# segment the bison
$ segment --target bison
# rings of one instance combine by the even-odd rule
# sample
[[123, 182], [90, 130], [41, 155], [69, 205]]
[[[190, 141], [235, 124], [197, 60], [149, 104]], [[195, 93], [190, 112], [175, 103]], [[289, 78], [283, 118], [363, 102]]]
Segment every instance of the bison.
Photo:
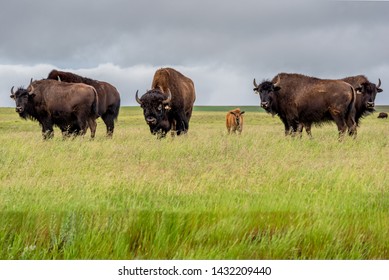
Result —
[[245, 112], [246, 111], [241, 111], [240, 108], [236, 108], [236, 109], [229, 111], [226, 116], [226, 125], [228, 133], [229, 135], [232, 131], [232, 133], [236, 133], [237, 130], [239, 134], [241, 134], [243, 127], [243, 115]]
[[[61, 130], [64, 137], [68, 136], [69, 132], [84, 135], [89, 125], [91, 132], [91, 138], [94, 138], [97, 124], [96, 119], [98, 116], [98, 96], [96, 90], [91, 86], [83, 84], [63, 83], [53, 80], [43, 80], [31, 81], [27, 89], [20, 88], [15, 92], [11, 87], [11, 98], [15, 100], [16, 106], [16, 111], [21, 118], [28, 119], [37, 120], [40, 124], [42, 128], [42, 134], [44, 139], [52, 138], [54, 136], [53, 125], [58, 126]], [[71, 132], [71, 128], [77, 128]]]
[[381, 119], [388, 118], [388, 114], [385, 112], [380, 112], [377, 118], [383, 118]]
[[96, 89], [98, 95], [99, 101], [98, 114], [100, 115], [106, 126], [107, 132], [106, 132], [108, 137], [112, 137], [114, 130], [114, 124], [117, 119], [119, 113], [120, 105], [120, 95], [116, 88], [112, 85], [106, 82], [102, 81], [95, 80], [77, 75], [73, 73], [60, 71], [53, 69], [49, 74], [47, 78], [55, 80], [59, 80], [63, 82], [76, 83], [83, 83], [92, 86]]
[[[377, 93], [384, 91], [380, 87], [382, 81], [378, 78], [378, 85], [370, 82], [365, 76], [361, 75], [347, 77], [340, 80], [347, 82], [352, 86], [353, 86], [356, 91], [355, 110], [355, 122], [358, 127], [360, 123], [360, 119], [369, 114], [374, 113], [375, 100]], [[300, 128], [300, 132], [304, 126], [307, 133], [311, 138], [312, 136], [311, 131], [311, 127], [312, 123], [304, 123]]]
[[349, 84], [343, 81], [320, 79], [299, 74], [280, 73], [270, 81], [264, 81], [258, 86], [254, 78], [254, 92], [260, 95], [261, 105], [268, 113], [279, 116], [283, 123], [285, 128], [285, 135], [292, 133], [292, 135], [299, 131], [301, 124], [314, 123], [321, 123], [334, 120], [337, 126], [341, 138], [349, 127], [350, 136], [356, 134], [356, 124], [354, 118], [355, 113], [354, 108], [356, 96], [354, 88]]
[[145, 120], [149, 127], [152, 134], [157, 134], [159, 138], [163, 137], [171, 130], [176, 131], [177, 135], [180, 135], [187, 132], [189, 128], [189, 123], [192, 113], [194, 103], [196, 98], [194, 84], [192, 80], [174, 69], [170, 68], [161, 68], [155, 72], [152, 84], [151, 90], [149, 90], [139, 99], [137, 90], [135, 100], [142, 106]]

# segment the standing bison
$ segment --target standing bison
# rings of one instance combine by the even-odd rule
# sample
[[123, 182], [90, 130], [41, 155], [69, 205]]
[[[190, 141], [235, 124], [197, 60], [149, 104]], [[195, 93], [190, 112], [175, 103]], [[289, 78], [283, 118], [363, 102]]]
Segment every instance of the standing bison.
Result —
[[[15, 92], [11, 87], [11, 98], [15, 100], [16, 106], [16, 112], [24, 119], [30, 118], [39, 122], [42, 128], [42, 134], [44, 139], [51, 138], [54, 136], [53, 129], [54, 124], [61, 129], [64, 137], [71, 133], [75, 132], [82, 135], [85, 134], [89, 125], [91, 132], [91, 137], [95, 137], [96, 125], [96, 119], [98, 116], [98, 96], [95, 89], [91, 86], [83, 84], [63, 83], [53, 80], [41, 80], [32, 82], [32, 80], [27, 89], [20, 88]], [[71, 127], [76, 127], [77, 131], [70, 131]]]
[[98, 95], [99, 101], [98, 112], [104, 122], [106, 126], [107, 132], [107, 137], [112, 137], [114, 130], [114, 124], [117, 119], [119, 113], [120, 105], [120, 95], [116, 88], [107, 82], [95, 80], [77, 75], [73, 73], [60, 71], [56, 70], [52, 70], [48, 75], [48, 79], [59, 80], [63, 82], [74, 83], [83, 83], [92, 86], [96, 89]]
[[356, 126], [354, 118], [355, 113], [354, 108], [356, 96], [355, 92], [352, 86], [344, 81], [320, 79], [299, 74], [280, 73], [270, 81], [264, 81], [259, 85], [254, 81], [254, 91], [260, 95], [261, 107], [273, 115], [277, 114], [283, 122], [286, 136], [292, 131], [293, 136], [303, 124], [310, 123], [322, 123], [328, 121], [335, 121], [341, 138], [349, 126], [350, 134], [354, 135], [356, 132]]
[[189, 128], [189, 123], [192, 113], [194, 103], [196, 98], [194, 85], [191, 79], [185, 76], [179, 72], [171, 68], [161, 68], [155, 72], [154, 78], [153, 78], [151, 90], [147, 91], [140, 99], [138, 96], [138, 90], [136, 93], [136, 101], [140, 104], [143, 109], [144, 117], [149, 126], [151, 134], [157, 134], [159, 138], [163, 137], [171, 130], [176, 131], [178, 136], [187, 132]]
[[232, 131], [232, 133], [236, 133], [237, 130], [239, 134], [241, 134], [243, 127], [243, 115], [245, 112], [246, 111], [241, 111], [240, 108], [236, 108], [236, 109], [229, 111], [226, 116], [226, 125], [228, 133], [229, 135]]
[[385, 112], [380, 112], [377, 118], [383, 118], [381, 119], [388, 118], [388, 114]]
[[[380, 88], [382, 80], [378, 79], [378, 85], [370, 82], [365, 76], [361, 75], [347, 77], [340, 80], [347, 82], [352, 86], [353, 86], [356, 91], [355, 110], [354, 109], [355, 117], [355, 121], [358, 127], [359, 126], [361, 117], [362, 118], [365, 116], [374, 112], [375, 100], [377, 93], [384, 91]], [[312, 123], [304, 123], [301, 127], [300, 132], [304, 126], [308, 135], [312, 138], [311, 129]]]

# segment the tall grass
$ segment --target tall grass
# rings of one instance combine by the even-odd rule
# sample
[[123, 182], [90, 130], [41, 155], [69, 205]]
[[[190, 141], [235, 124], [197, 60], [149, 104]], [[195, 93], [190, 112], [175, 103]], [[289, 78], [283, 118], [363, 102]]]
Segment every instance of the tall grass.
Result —
[[0, 109], [0, 259], [389, 259], [389, 187], [388, 162], [389, 124], [387, 120], [378, 120], [375, 115], [363, 119], [356, 141], [348, 138], [340, 144], [337, 140], [336, 126], [332, 124], [313, 129], [313, 141], [305, 135], [300, 139], [284, 138], [281, 121], [262, 112], [248, 111], [245, 115], [245, 125], [241, 136], [228, 135], [224, 123], [225, 111], [198, 109], [194, 111], [188, 135], [158, 140], [150, 134], [139, 108], [122, 108], [113, 139], [105, 139], [105, 125], [99, 120], [96, 139], [92, 141], [87, 137], [63, 141], [58, 129], [53, 140], [43, 141], [37, 123], [20, 119], [12, 109]]

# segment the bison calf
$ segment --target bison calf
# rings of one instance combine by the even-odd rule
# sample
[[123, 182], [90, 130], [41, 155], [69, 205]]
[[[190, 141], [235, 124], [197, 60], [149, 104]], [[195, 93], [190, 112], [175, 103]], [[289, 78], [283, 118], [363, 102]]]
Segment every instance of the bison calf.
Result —
[[229, 135], [232, 131], [232, 133], [236, 133], [236, 131], [238, 131], [240, 135], [241, 134], [243, 127], [243, 116], [241, 116], [245, 113], [244, 111], [240, 111], [240, 108], [236, 108], [236, 109], [229, 111], [226, 116], [226, 125], [228, 133]]

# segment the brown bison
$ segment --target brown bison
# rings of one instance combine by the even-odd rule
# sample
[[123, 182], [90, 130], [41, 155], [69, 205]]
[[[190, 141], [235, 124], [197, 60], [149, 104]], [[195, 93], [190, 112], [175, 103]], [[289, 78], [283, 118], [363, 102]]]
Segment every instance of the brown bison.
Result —
[[136, 93], [136, 101], [140, 104], [143, 109], [144, 117], [149, 126], [151, 134], [157, 134], [159, 138], [164, 136], [171, 130], [176, 131], [178, 136], [179, 135], [187, 132], [189, 128], [189, 123], [192, 113], [194, 103], [196, 98], [194, 85], [191, 79], [185, 76], [179, 72], [171, 68], [162, 68], [156, 71], [152, 83], [151, 90], [147, 91], [140, 99], [138, 96], [138, 90]]
[[[53, 129], [53, 125], [58, 126], [61, 130], [64, 137], [69, 135], [69, 133], [85, 134], [89, 125], [91, 132], [91, 137], [95, 137], [96, 125], [96, 119], [98, 116], [98, 96], [95, 89], [91, 86], [83, 84], [65, 83], [53, 80], [40, 80], [32, 82], [32, 79], [27, 89], [20, 88], [15, 92], [11, 87], [11, 98], [15, 100], [16, 104], [16, 111], [21, 118], [28, 119], [37, 120], [40, 124], [42, 128], [42, 134], [44, 139], [51, 138], [54, 136]], [[71, 128], [77, 128], [71, 131]]]
[[280, 73], [270, 81], [264, 81], [259, 85], [254, 81], [254, 91], [260, 95], [261, 105], [267, 112], [279, 116], [283, 123], [285, 128], [285, 135], [292, 133], [292, 135], [299, 131], [301, 124], [321, 123], [334, 120], [338, 128], [339, 134], [342, 137], [349, 126], [350, 135], [356, 134], [356, 124], [354, 118], [355, 113], [354, 108], [356, 96], [354, 89], [351, 85], [343, 81], [335, 80], [328, 80], [320, 79], [299, 74]]
[[77, 75], [73, 73], [60, 71], [53, 69], [49, 74], [47, 78], [55, 80], [59, 80], [63, 82], [76, 83], [83, 83], [92, 86], [96, 89], [99, 99], [99, 103], [98, 112], [105, 124], [107, 129], [107, 136], [112, 137], [114, 130], [114, 124], [117, 119], [119, 113], [120, 105], [120, 95], [116, 88], [107, 82], [95, 80]]
[[[366, 77], [362, 75], [357, 75], [359, 76], [355, 76], [347, 77], [340, 80], [347, 82], [352, 86], [353, 86], [356, 91], [355, 112], [355, 121], [358, 127], [359, 126], [361, 117], [362, 118], [365, 116], [374, 112], [375, 100], [377, 93], [384, 91], [380, 87], [382, 81], [378, 78], [378, 85], [370, 82]], [[300, 128], [300, 132], [304, 126], [307, 133], [312, 138], [311, 129], [312, 123], [304, 123]]]
[[226, 116], [226, 125], [228, 133], [229, 135], [232, 131], [232, 133], [236, 133], [237, 130], [239, 134], [241, 134], [243, 127], [243, 115], [245, 112], [246, 111], [241, 111], [240, 108], [236, 108], [236, 109], [229, 111]]
[[377, 118], [383, 118], [381, 119], [388, 118], [388, 114], [385, 112], [380, 112]]

